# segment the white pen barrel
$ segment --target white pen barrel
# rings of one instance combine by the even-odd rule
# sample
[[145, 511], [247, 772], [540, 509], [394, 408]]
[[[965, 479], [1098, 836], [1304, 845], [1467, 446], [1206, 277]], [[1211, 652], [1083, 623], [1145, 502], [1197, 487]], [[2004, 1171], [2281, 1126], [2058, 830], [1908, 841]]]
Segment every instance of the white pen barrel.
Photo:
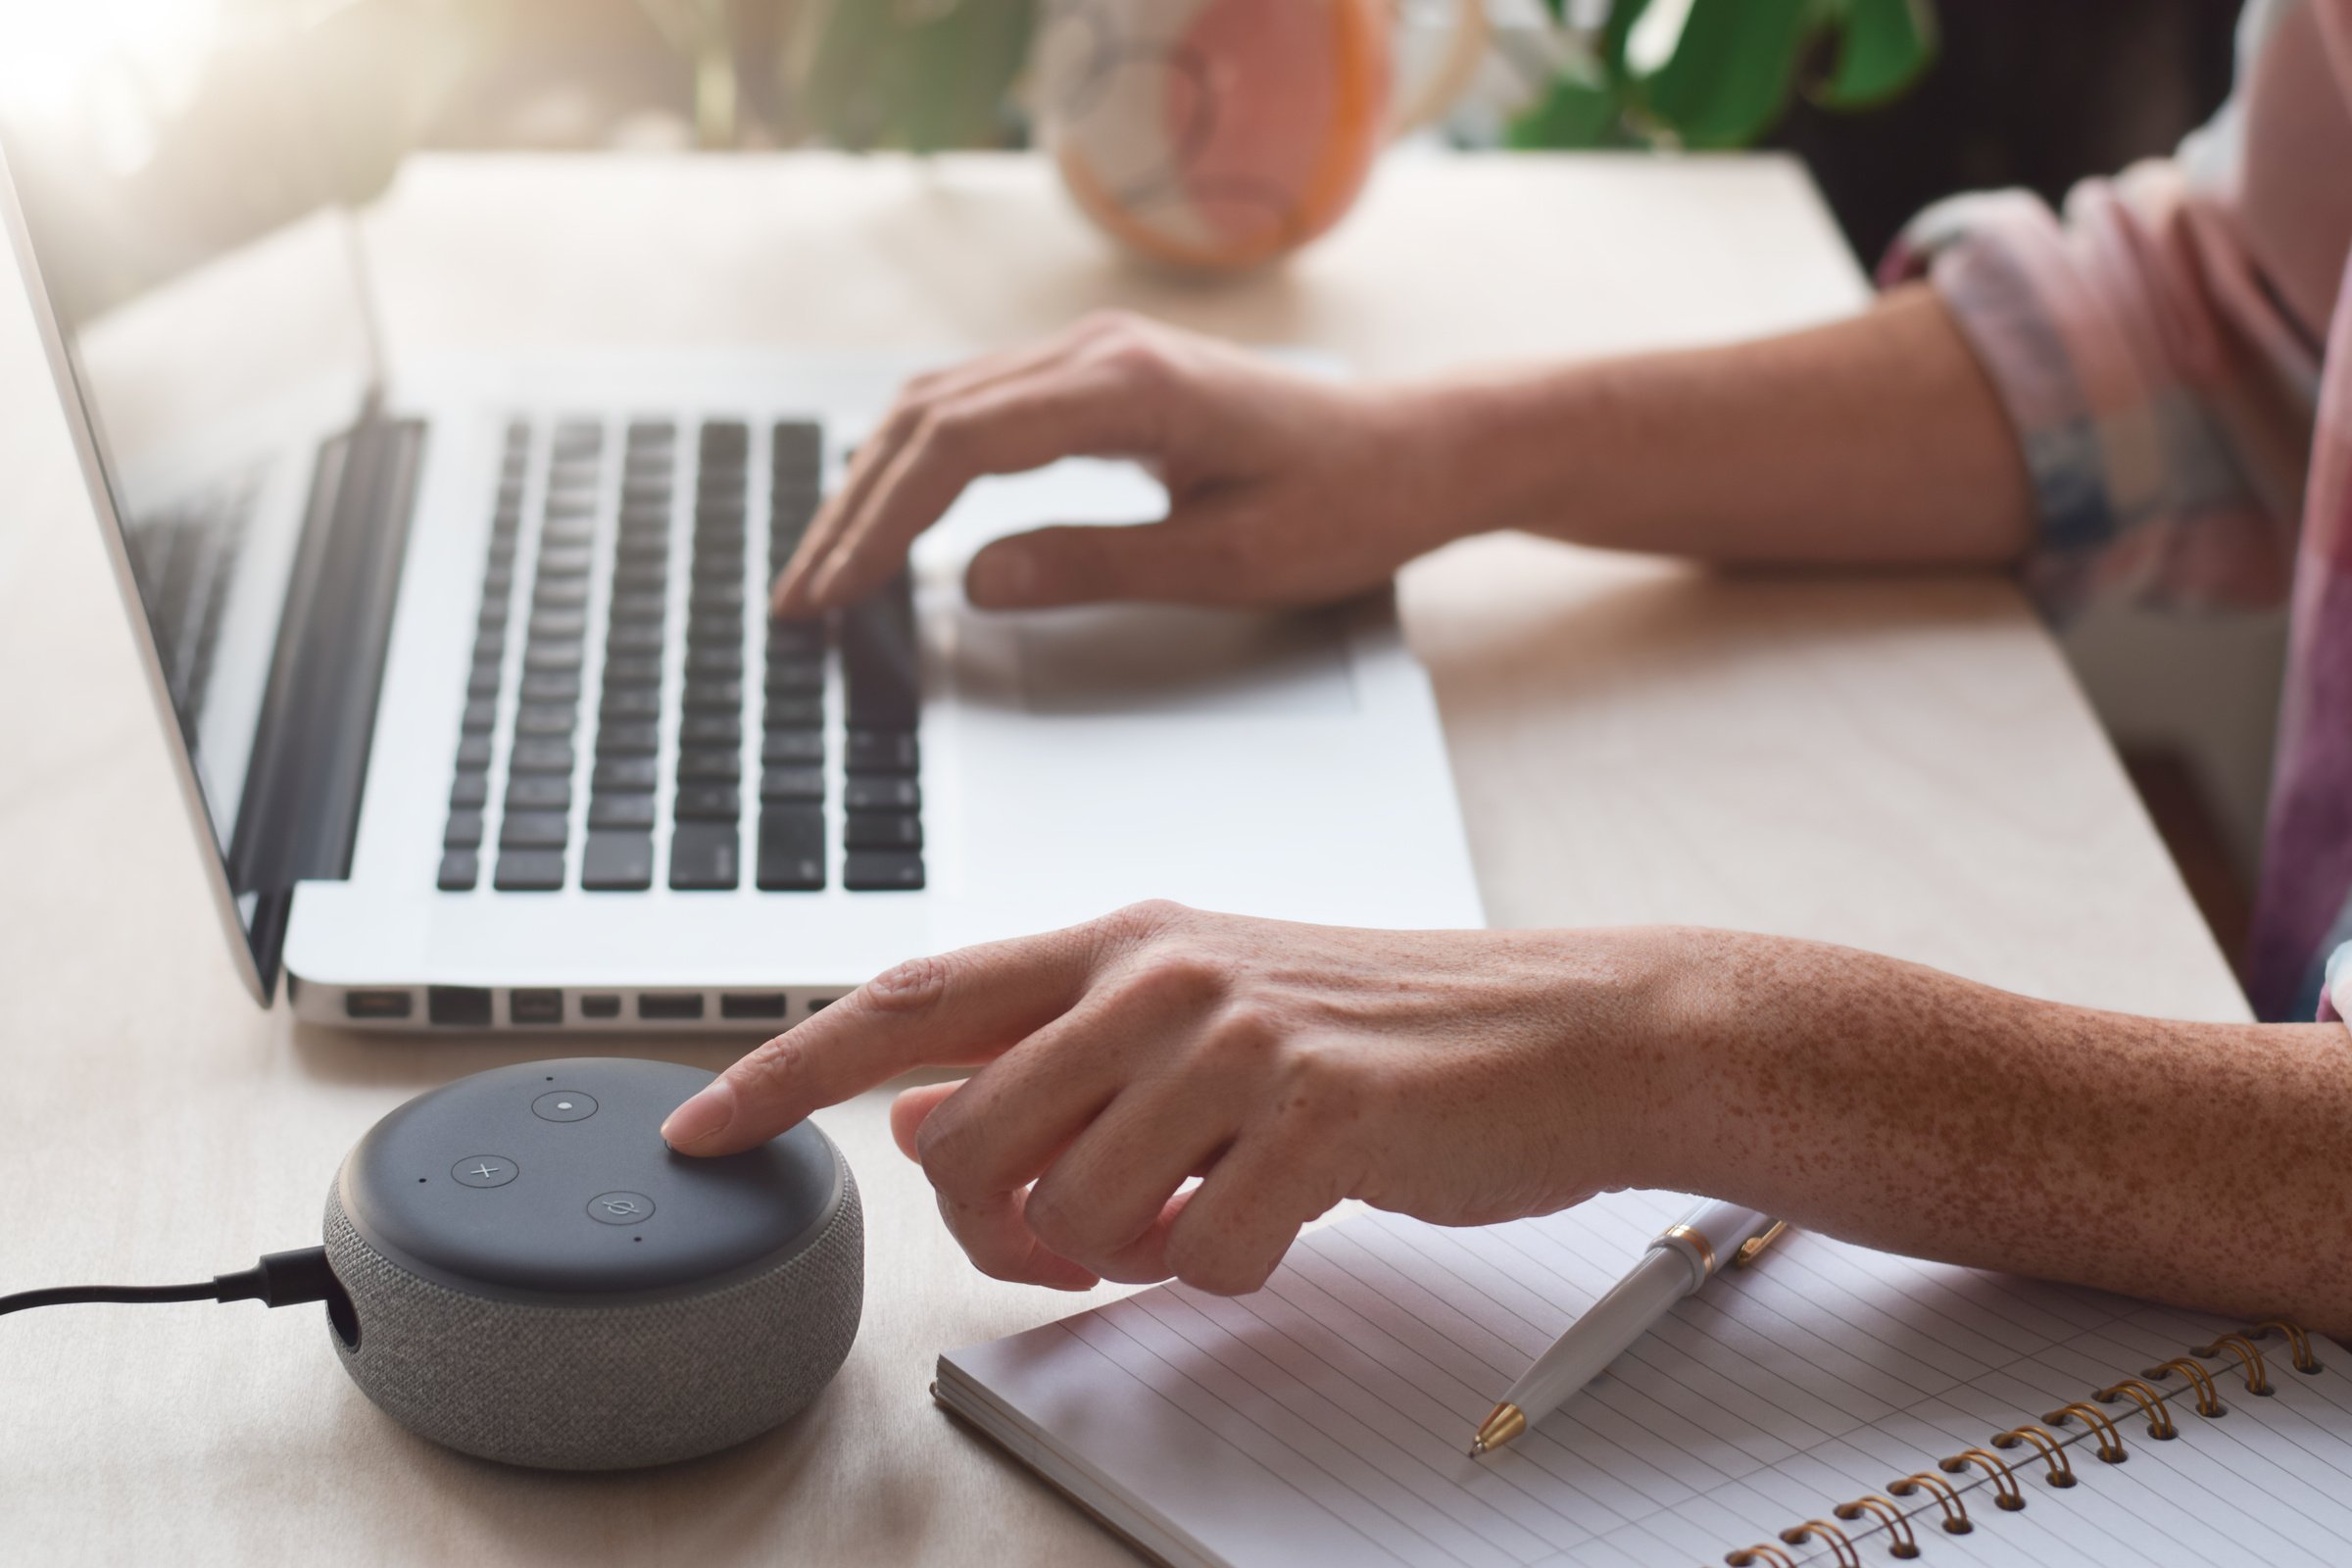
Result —
[[1651, 1248], [1635, 1267], [1575, 1323], [1574, 1331], [1554, 1344], [1505, 1396], [1506, 1402], [1517, 1406], [1533, 1420], [1565, 1402], [1654, 1326], [1661, 1315], [1693, 1288], [1698, 1276], [1686, 1251], [1659, 1246]]
[[1692, 1287], [1732, 1264], [1740, 1246], [1771, 1225], [1771, 1217], [1761, 1212], [1710, 1200], [1697, 1205], [1659, 1237], [1661, 1243], [1672, 1247], [1689, 1258], [1698, 1271]]

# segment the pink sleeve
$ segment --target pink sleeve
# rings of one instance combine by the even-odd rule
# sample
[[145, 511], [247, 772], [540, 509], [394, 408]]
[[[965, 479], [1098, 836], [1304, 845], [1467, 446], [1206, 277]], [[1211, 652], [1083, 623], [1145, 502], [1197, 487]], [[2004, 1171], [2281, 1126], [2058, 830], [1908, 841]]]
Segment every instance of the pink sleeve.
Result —
[[2026, 571], [2035, 595], [2059, 614], [2099, 598], [2199, 606], [2273, 604], [2290, 582], [2318, 348], [2269, 297], [2229, 212], [2191, 189], [2177, 164], [2159, 161], [2076, 187], [2062, 217], [2026, 192], [1959, 197], [1921, 214], [1887, 259], [1883, 277], [1929, 276], [1987, 369], [2016, 428], [2038, 502], [2040, 539]]

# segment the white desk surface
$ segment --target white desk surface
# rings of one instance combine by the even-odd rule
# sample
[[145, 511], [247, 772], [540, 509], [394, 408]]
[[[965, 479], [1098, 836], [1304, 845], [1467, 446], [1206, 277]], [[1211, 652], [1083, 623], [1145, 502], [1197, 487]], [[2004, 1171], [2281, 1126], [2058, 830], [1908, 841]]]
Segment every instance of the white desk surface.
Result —
[[[1836, 938], [2050, 997], [2182, 1015], [2238, 1019], [2246, 1008], [2055, 650], [2007, 582], [1992, 577], [1724, 581], [1681, 567], [1498, 537], [1452, 548], [1406, 573], [1407, 627], [1435, 675], [1486, 899], [1499, 925], [1686, 920]], [[371, 227], [393, 347], [753, 342], [817, 346], [1000, 343], [1113, 302], [1253, 341], [1316, 344], [1385, 376], [1495, 358], [1578, 355], [1772, 330], [1855, 310], [1866, 287], [1802, 172], [1781, 160], [1397, 159], [1339, 234], [1287, 269], [1225, 286], [1176, 281], [1120, 262], [1069, 212], [1039, 164], [1010, 156], [864, 162], [815, 156], [706, 161], [443, 158], [413, 163]], [[733, 1452], [662, 1472], [599, 1478], [533, 1475], [437, 1451], [383, 1420], [339, 1374], [317, 1312], [204, 1305], [43, 1310], [0, 1322], [0, 1559], [10, 1563], [1118, 1562], [1127, 1550], [927, 1401], [934, 1353], [1064, 1314], [1080, 1301], [979, 1277], [947, 1241], [917, 1173], [889, 1147], [880, 1093], [819, 1117], [856, 1162], [870, 1207], [868, 1312], [849, 1364], [809, 1416]], [[21, 294], [0, 278], [0, 1287], [197, 1279], [316, 1237], [325, 1182], [353, 1139], [402, 1098], [474, 1068], [548, 1054], [555, 1042], [364, 1038], [256, 1011], [231, 975]], [[636, 1044], [717, 1066], [728, 1049]]]

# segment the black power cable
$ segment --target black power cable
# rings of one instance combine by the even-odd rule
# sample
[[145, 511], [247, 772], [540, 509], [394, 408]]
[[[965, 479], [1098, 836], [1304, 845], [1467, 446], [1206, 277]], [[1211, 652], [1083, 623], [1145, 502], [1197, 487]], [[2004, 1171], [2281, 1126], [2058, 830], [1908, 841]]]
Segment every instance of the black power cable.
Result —
[[271, 1307], [328, 1299], [342, 1293], [327, 1264], [324, 1247], [317, 1247], [264, 1255], [253, 1268], [218, 1276], [208, 1283], [151, 1287], [60, 1287], [0, 1296], [0, 1315], [41, 1306], [86, 1303], [143, 1303], [257, 1299]]

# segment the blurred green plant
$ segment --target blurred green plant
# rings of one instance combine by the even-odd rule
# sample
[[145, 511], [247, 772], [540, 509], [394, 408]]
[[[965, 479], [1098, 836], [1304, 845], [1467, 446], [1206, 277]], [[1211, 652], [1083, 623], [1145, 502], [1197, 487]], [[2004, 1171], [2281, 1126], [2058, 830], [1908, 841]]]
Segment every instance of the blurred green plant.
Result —
[[[1936, 32], [1932, 0], [1612, 0], [1598, 34], [1580, 50], [1509, 128], [1509, 145], [1530, 149], [1647, 146], [1717, 149], [1750, 145], [1778, 124], [1793, 93], [1836, 111], [1867, 109], [1898, 97], [1917, 81], [1935, 58]], [[1555, 24], [1566, 24], [1569, 0], [1544, 0]]]
[[[1642, 146], [1710, 149], [1748, 146], [1774, 128], [1795, 93], [1829, 109], [1863, 110], [1901, 95], [1925, 73], [1936, 50], [1933, 0], [1609, 0], [1595, 32], [1570, 26], [1575, 0], [1545, 0], [1566, 63], [1509, 127], [1508, 144], [1522, 148]], [[915, 149], [999, 145], [1019, 138], [1020, 122], [1008, 102], [1026, 56], [1040, 0], [815, 0], [798, 7], [801, 41], [785, 71], [805, 130], [839, 146]], [[731, 0], [647, 0], [647, 4], [727, 6]]]

